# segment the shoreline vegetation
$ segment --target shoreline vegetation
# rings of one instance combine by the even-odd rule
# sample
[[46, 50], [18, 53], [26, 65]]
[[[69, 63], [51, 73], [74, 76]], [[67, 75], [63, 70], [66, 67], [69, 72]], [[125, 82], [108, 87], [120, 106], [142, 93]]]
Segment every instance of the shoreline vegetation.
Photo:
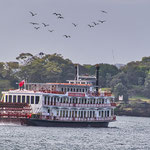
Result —
[[[142, 116], [150, 117], [150, 109], [149, 111], [150, 105], [150, 57], [143, 57], [141, 61], [132, 61], [125, 65], [119, 65], [106, 64], [98, 62], [100, 68], [99, 75], [99, 87], [103, 90], [108, 90], [112, 92], [115, 97], [115, 101], [117, 102], [116, 114], [119, 115]], [[11, 89], [15, 89], [19, 86], [16, 84], [23, 80], [27, 82], [37, 83], [55, 82], [57, 83], [62, 82], [66, 83], [66, 80], [75, 79], [75, 65], [72, 61], [68, 59], [64, 59], [62, 55], [57, 53], [51, 54], [46, 54], [42, 52], [38, 54], [34, 55], [30, 53], [21, 53], [17, 58], [16, 56], [16, 61], [12, 62], [0, 62], [0, 97], [1, 95], [1, 91], [5, 91]], [[87, 64], [79, 65], [80, 75], [91, 75], [89, 76], [95, 75], [95, 65]], [[119, 97], [123, 98], [122, 102], [119, 101]]]
[[150, 117], [150, 99], [137, 99], [133, 98], [135, 99], [130, 98], [132, 99], [128, 101], [128, 103], [119, 102], [118, 101], [117, 106], [115, 110], [115, 114], [119, 116], [129, 116], [144, 117]]

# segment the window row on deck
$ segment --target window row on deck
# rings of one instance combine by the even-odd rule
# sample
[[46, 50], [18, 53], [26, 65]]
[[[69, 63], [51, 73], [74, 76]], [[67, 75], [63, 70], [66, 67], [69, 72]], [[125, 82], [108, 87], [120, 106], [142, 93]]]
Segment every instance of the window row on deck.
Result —
[[86, 110], [57, 110], [57, 116], [60, 117], [64, 117], [79, 118], [87, 118], [102, 117], [111, 117], [112, 113], [111, 115], [112, 111], [110, 110], [102, 110], [98, 111]]
[[41, 90], [50, 91], [57, 91], [58, 89], [62, 92], [88, 92], [89, 91], [89, 87], [85, 86], [80, 86], [76, 87], [72, 86], [68, 86], [64, 87], [64, 84], [63, 87], [58, 85], [46, 85], [34, 84], [30, 85], [26, 84], [26, 89], [28, 90], [43, 91]]
[[38, 104], [40, 99], [40, 96], [34, 96], [20, 95], [5, 95], [5, 101], [4, 99], [5, 102], [14, 103], [21, 103], [34, 104]]
[[110, 100], [109, 99], [99, 98], [81, 98], [77, 97], [79, 98], [75, 97], [77, 98], [69, 97], [55, 97], [45, 96], [44, 99], [44, 104], [47, 105], [55, 105], [57, 103], [63, 103], [68, 104], [66, 103], [73, 104], [106, 104], [110, 103]]
[[60, 89], [62, 90], [60, 91], [65, 92], [88, 92], [89, 89], [87, 88], [71, 88], [73, 87], [69, 88], [64, 88], [66, 87]]

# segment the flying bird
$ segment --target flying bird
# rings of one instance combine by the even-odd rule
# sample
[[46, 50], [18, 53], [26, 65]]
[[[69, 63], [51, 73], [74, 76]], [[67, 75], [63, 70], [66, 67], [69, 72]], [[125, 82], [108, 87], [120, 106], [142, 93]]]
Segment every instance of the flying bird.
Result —
[[33, 27], [37, 30], [41, 27]]
[[88, 26], [91, 28], [95, 26], [92, 25], [88, 24]]
[[62, 15], [59, 13], [53, 13], [53, 15], [60, 16]]
[[104, 20], [97, 20], [101, 23], [107, 22]]
[[49, 26], [49, 24], [41, 23], [45, 26], [43, 27]]
[[38, 23], [30, 22], [30, 24], [35, 25], [40, 25]]
[[75, 26], [73, 27], [77, 27], [77, 24], [73, 23], [71, 23]]
[[36, 16], [37, 14], [30, 11], [30, 13], [32, 16]]
[[55, 30], [48, 30], [49, 32], [53, 32]]
[[95, 26], [99, 24], [100, 23], [92, 22]]
[[62, 35], [67, 38], [71, 38], [71, 36], [67, 35]]
[[100, 11], [103, 13], [108, 13], [106, 11], [102, 10]]
[[60, 16], [58, 16], [58, 19], [64, 19], [64, 17]]

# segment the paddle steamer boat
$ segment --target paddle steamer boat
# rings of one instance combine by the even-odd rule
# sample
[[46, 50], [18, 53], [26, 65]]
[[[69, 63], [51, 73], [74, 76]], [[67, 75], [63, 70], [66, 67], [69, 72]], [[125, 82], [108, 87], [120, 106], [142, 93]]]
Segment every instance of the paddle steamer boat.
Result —
[[76, 68], [76, 76], [75, 80], [68, 80], [68, 83], [27, 83], [23, 81], [19, 84], [21, 86], [16, 90], [11, 90], [2, 92], [3, 95], [0, 104], [0, 121], [9, 120], [19, 120], [22, 125], [37, 126], [60, 127], [108, 127], [109, 122], [115, 121], [116, 117], [114, 114], [114, 110], [117, 104], [114, 102], [114, 98], [110, 92], [106, 91], [101, 91], [99, 88], [99, 79], [98, 81], [99, 73], [99, 67], [97, 64], [96, 69], [96, 76], [79, 76], [79, 70], [77, 65]]

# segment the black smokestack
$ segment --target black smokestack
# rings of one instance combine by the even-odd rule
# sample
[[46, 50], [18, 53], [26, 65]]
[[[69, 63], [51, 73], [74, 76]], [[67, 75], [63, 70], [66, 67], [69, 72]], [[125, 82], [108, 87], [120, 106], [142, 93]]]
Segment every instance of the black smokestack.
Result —
[[77, 64], [75, 64], [75, 80], [77, 80], [77, 75], [78, 73], [77, 68]]
[[96, 64], [96, 94], [98, 94], [99, 81], [99, 64]]

